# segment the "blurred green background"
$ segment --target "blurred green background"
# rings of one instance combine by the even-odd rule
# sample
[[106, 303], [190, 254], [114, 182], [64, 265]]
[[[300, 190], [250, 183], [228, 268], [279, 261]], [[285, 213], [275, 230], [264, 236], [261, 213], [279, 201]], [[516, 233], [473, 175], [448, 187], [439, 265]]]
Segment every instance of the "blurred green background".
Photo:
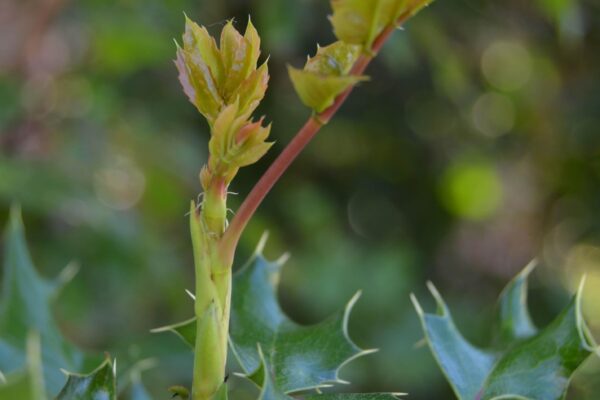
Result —
[[[383, 350], [348, 365], [341, 375], [354, 383], [346, 390], [410, 392], [412, 400], [449, 399], [453, 397], [426, 346], [408, 295], [414, 291], [430, 310], [433, 304], [424, 283], [431, 279], [446, 298], [464, 335], [478, 345], [488, 344], [496, 298], [504, 284], [536, 255], [541, 263], [532, 280], [530, 302], [537, 325], [544, 326], [564, 307], [583, 274], [587, 273], [584, 311], [597, 338], [600, 334], [600, 5], [596, 0], [474, 1], [436, 1], [392, 37], [368, 72], [372, 79], [358, 88], [334, 120], [314, 140], [264, 202], [243, 238], [236, 264], [241, 265], [266, 229], [271, 233], [265, 254], [273, 258], [290, 251], [291, 258], [283, 272], [280, 295], [285, 310], [299, 322], [312, 323], [340, 308], [359, 288], [364, 292], [350, 321], [352, 336], [359, 345]], [[149, 329], [191, 317], [192, 306], [183, 289], [193, 289], [191, 251], [185, 215], [190, 200], [199, 194], [198, 170], [206, 160], [208, 126], [181, 92], [172, 60], [184, 23], [183, 12], [216, 33], [231, 16], [242, 30], [249, 13], [263, 38], [263, 55], [270, 55], [271, 87], [259, 110], [273, 125], [274, 147], [261, 163], [241, 171], [233, 186], [233, 210], [309, 114], [294, 94], [286, 72], [286, 63], [301, 67], [308, 53], [334, 40], [327, 18], [329, 6], [326, 0], [2, 0], [0, 6], [0, 220], [4, 223], [10, 203], [21, 202], [34, 259], [43, 276], [53, 276], [73, 259], [82, 269], [57, 302], [56, 315], [67, 337], [85, 349], [132, 357], [156, 357], [159, 366], [143, 375], [155, 399], [168, 399], [167, 385], [188, 383], [192, 357], [176, 337], [151, 335]], [[596, 399], [600, 390], [600, 362], [593, 360], [578, 375], [569, 399]]]

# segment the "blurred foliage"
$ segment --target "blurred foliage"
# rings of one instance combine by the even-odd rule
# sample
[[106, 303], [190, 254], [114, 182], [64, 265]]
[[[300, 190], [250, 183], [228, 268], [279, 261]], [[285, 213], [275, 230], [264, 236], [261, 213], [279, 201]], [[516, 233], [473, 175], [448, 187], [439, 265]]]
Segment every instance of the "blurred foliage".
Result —
[[[412, 399], [451, 398], [451, 392], [422, 342], [419, 321], [407, 297], [412, 290], [423, 299], [423, 282], [430, 278], [442, 292], [462, 333], [476, 345], [486, 343], [495, 292], [535, 255], [542, 262], [533, 281], [531, 305], [536, 324], [543, 326], [558, 313], [584, 273], [588, 273], [583, 309], [597, 338], [600, 327], [598, 296], [600, 292], [600, 116], [600, 7], [595, 0], [468, 1], [434, 3], [393, 37], [367, 73], [374, 78], [359, 87], [336, 118], [324, 129], [269, 196], [243, 238], [237, 262], [241, 266], [265, 229], [271, 232], [267, 256], [289, 251], [292, 256], [281, 280], [281, 300], [287, 313], [299, 322], [314, 322], [333, 312], [358, 289], [364, 289], [350, 326], [358, 345], [385, 349], [381, 353], [359, 359], [342, 371], [342, 377], [354, 382], [353, 391], [409, 391]], [[146, 372], [150, 392], [161, 399], [171, 384], [187, 384], [192, 356], [175, 337], [149, 335], [150, 328], [189, 317], [193, 306], [182, 289], [191, 287], [193, 270], [185, 214], [190, 199], [199, 194], [198, 171], [205, 162], [208, 128], [181, 91], [172, 61], [176, 49], [171, 39], [181, 36], [185, 14], [216, 31], [232, 16], [243, 25], [249, 13], [264, 39], [263, 54], [270, 54], [271, 87], [259, 111], [272, 120], [275, 145], [263, 161], [240, 174], [233, 187], [241, 199], [310, 113], [299, 102], [287, 77], [286, 64], [301, 65], [316, 43], [325, 45], [333, 42], [326, 1], [244, 0], [145, 0], [2, 0], [0, 6], [0, 220], [6, 220], [10, 203], [21, 202], [35, 263], [45, 277], [54, 276], [73, 259], [82, 265], [78, 279], [64, 290], [54, 312], [65, 335], [81, 347], [129, 357], [157, 357], [160, 367]], [[599, 386], [600, 363], [593, 359], [580, 371], [569, 399], [594, 399]]]

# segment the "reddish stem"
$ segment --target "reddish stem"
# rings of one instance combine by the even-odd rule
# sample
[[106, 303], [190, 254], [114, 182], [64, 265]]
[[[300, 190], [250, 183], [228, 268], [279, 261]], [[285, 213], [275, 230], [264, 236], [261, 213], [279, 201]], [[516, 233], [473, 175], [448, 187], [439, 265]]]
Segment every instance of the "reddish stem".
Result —
[[[331, 120], [353, 90], [353, 85], [336, 98], [334, 104], [321, 113], [310, 118], [262, 176], [245, 199], [225, 232], [222, 242], [224, 247], [222, 248], [223, 254], [227, 259], [232, 260], [240, 237], [244, 229], [256, 210], [270, 190], [290, 165], [316, 134], [322, 126]], [[396, 28], [390, 25], [376, 39], [373, 44], [371, 53], [361, 55], [355, 63], [350, 73], [352, 75], [362, 75], [374, 57]], [[397, 21], [399, 25], [410, 15], [406, 14]]]

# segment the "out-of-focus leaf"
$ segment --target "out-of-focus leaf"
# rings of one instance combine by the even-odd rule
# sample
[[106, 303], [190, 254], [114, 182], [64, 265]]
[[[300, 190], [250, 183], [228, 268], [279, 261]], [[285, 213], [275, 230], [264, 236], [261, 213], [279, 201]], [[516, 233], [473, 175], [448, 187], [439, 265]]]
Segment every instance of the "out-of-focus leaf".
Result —
[[428, 4], [431, 0], [373, 0], [369, 1], [359, 0], [332, 0], [331, 3], [333, 10], [333, 14], [330, 18], [336, 35], [339, 39], [352, 44], [360, 45], [370, 48], [374, 41], [382, 32], [385, 28], [396, 25], [396, 21], [401, 17], [408, 17], [413, 15], [422, 8]]
[[55, 400], [116, 400], [116, 366], [107, 358], [97, 369], [86, 375], [68, 373], [68, 377], [67, 382]]
[[4, 262], [4, 278], [0, 303], [0, 369], [6, 373], [17, 370], [23, 366], [25, 359], [25, 339], [30, 331], [39, 332], [41, 342], [43, 371], [48, 393], [56, 393], [64, 383], [65, 379], [59, 369], [79, 369], [83, 361], [83, 355], [63, 338], [52, 316], [51, 303], [61, 287], [73, 274], [73, 270], [66, 270], [58, 279], [51, 281], [41, 278], [35, 269], [26, 245], [23, 225], [19, 208], [13, 207], [10, 214], [10, 219], [5, 235]]
[[487, 350], [478, 349], [465, 340], [455, 326], [447, 306], [433, 285], [429, 283], [429, 288], [437, 303], [438, 310], [436, 314], [425, 313], [414, 296], [412, 298], [422, 323], [428, 343], [437, 361], [459, 399], [469, 399], [486, 400], [510, 398], [545, 400], [560, 400], [565, 396], [572, 373], [597, 349], [581, 315], [580, 302], [582, 287], [565, 310], [546, 328], [538, 332], [533, 325], [526, 308], [526, 282], [532, 266], [528, 267], [505, 288], [499, 302], [500, 333], [502, 348]]
[[37, 400], [45, 400], [47, 397], [45, 391], [41, 360], [40, 336], [36, 333], [29, 333], [27, 341], [27, 364], [24, 371], [15, 372], [7, 377], [5, 382], [0, 382], [0, 399]]

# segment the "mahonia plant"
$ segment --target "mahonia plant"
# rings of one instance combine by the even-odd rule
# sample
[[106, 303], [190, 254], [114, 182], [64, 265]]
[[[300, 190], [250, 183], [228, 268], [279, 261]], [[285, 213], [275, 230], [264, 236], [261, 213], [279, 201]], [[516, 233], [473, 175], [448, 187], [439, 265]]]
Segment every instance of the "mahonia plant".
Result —
[[[175, 62], [184, 93], [207, 121], [210, 131], [208, 160], [199, 173], [202, 200], [190, 204], [189, 220], [195, 272], [194, 318], [153, 331], [173, 331], [191, 347], [194, 357], [191, 391], [182, 385], [169, 388], [174, 397], [196, 400], [225, 400], [228, 396], [226, 366], [229, 348], [243, 372], [239, 374], [259, 387], [259, 400], [290, 400], [298, 395], [307, 400], [393, 400], [401, 393], [341, 394], [320, 391], [340, 383], [339, 369], [354, 358], [373, 352], [359, 348], [348, 336], [348, 319], [358, 294], [341, 311], [317, 324], [302, 327], [285, 315], [278, 304], [275, 283], [286, 256], [272, 263], [262, 256], [263, 239], [251, 260], [234, 276], [232, 270], [237, 244], [245, 227], [268, 192], [311, 139], [333, 117], [357, 83], [368, 79], [362, 74], [394, 30], [428, 4], [428, 0], [330, 0], [333, 12], [330, 18], [337, 42], [318, 48], [302, 69], [287, 67], [300, 100], [314, 112], [249, 193], [232, 220], [228, 221], [227, 199], [229, 187], [241, 167], [250, 165], [262, 158], [274, 143], [267, 141], [272, 127], [252, 116], [265, 95], [269, 79], [267, 60], [259, 65], [261, 38], [249, 18], [244, 35], [229, 21], [223, 27], [218, 44], [208, 31], [187, 18], [181, 46], [177, 45]], [[539, 332], [531, 322], [524, 303], [528, 268], [509, 285], [500, 300], [500, 335], [493, 350], [479, 350], [463, 339], [454, 325], [446, 305], [431, 283], [429, 287], [438, 303], [438, 314], [427, 314], [412, 296], [430, 346], [459, 400], [529, 399], [562, 400], [572, 374], [597, 347], [580, 315], [580, 290], [570, 306], [547, 328]], [[107, 356], [102, 363], [71, 346], [61, 335], [50, 313], [50, 303], [70, 270], [54, 283], [38, 277], [27, 251], [19, 212], [14, 208], [9, 222], [3, 291], [0, 300], [0, 399], [45, 400], [53, 396], [56, 400], [97, 399], [117, 400], [116, 362]], [[126, 374], [131, 389], [128, 400], [146, 400], [150, 398], [139, 381], [143, 359]], [[60, 369], [85, 370], [92, 362], [99, 366], [87, 375], [60, 374]]]
[[[228, 187], [240, 168], [255, 163], [268, 151], [272, 144], [266, 141], [272, 126], [263, 126], [263, 117], [255, 122], [251, 116], [264, 96], [269, 77], [266, 61], [259, 66], [260, 38], [250, 19], [242, 36], [230, 20], [221, 31], [219, 45], [206, 29], [187, 18], [182, 47], [178, 45], [175, 63], [179, 72], [179, 79], [188, 98], [206, 119], [210, 128], [209, 159], [199, 174], [203, 193], [201, 204], [192, 203], [190, 209], [190, 224], [196, 276], [194, 319], [158, 329], [175, 331], [192, 345], [194, 352], [194, 367], [191, 394], [193, 400], [206, 400], [226, 395], [225, 374], [227, 356], [230, 316], [234, 315], [231, 334], [232, 348], [247, 376], [256, 378], [257, 371], [262, 368], [262, 384], [253, 378], [265, 391], [269, 381], [275, 392], [284, 394], [318, 388], [338, 381], [337, 371], [346, 361], [364, 353], [351, 342], [346, 332], [347, 310], [335, 324], [313, 329], [324, 337], [331, 336], [333, 348], [348, 348], [325, 360], [312, 360], [313, 370], [304, 372], [298, 361], [305, 350], [300, 345], [296, 348], [288, 341], [309, 335], [310, 330], [300, 329], [297, 334], [290, 330], [293, 323], [282, 315], [261, 315], [277, 307], [274, 294], [268, 301], [274, 304], [268, 307], [256, 299], [258, 309], [245, 308], [245, 314], [257, 313], [252, 319], [231, 309], [232, 303], [237, 305], [235, 293], [232, 300], [232, 267], [237, 243], [247, 223], [268, 191], [320, 127], [332, 117], [355, 84], [365, 79], [362, 72], [394, 29], [424, 5], [425, 1], [386, 0], [369, 2], [333, 1], [332, 21], [339, 40], [331, 45], [319, 47], [316, 55], [309, 59], [302, 70], [289, 67], [290, 76], [300, 99], [315, 112], [295, 138], [268, 170], [247, 197], [230, 224], [227, 220], [227, 203]], [[283, 357], [284, 351], [273, 348], [278, 343], [268, 339], [268, 333], [282, 341], [282, 348], [294, 349], [295, 353]], [[272, 325], [258, 330], [256, 337], [249, 335], [260, 321], [273, 317]], [[348, 38], [345, 32], [352, 30], [357, 20], [361, 20], [362, 32]], [[257, 254], [255, 266], [265, 265], [265, 261]], [[241, 321], [245, 323], [240, 335], [234, 334]], [[280, 363], [273, 361], [273, 354], [280, 354]], [[254, 292], [258, 296], [266, 296], [266, 291]], [[315, 354], [325, 349], [314, 348]], [[305, 382], [297, 382], [303, 375]], [[186, 394], [178, 389], [177, 395]]]

